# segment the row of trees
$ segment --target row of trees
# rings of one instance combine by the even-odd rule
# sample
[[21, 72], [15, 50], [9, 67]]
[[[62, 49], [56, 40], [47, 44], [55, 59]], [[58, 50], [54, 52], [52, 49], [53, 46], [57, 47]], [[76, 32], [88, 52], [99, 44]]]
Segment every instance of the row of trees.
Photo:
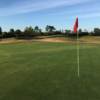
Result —
[[[28, 27], [25, 28], [24, 31], [19, 30], [21, 29], [14, 30], [13, 28], [8, 31], [10, 32], [3, 32], [1, 26], [0, 29], [0, 38], [8, 38], [12, 37], [19, 38], [32, 38], [36, 36], [43, 35], [55, 35], [60, 34], [68, 36], [77, 35], [75, 34], [70, 30], [60, 31], [62, 30], [59, 31], [58, 32], [54, 26], [47, 25], [45, 28], [45, 32], [42, 31], [41, 28], [40, 28], [37, 26], [36, 26], [33, 28], [32, 26]], [[88, 30], [82, 31], [82, 28], [81, 30], [80, 28], [78, 33], [83, 36], [84, 35], [96, 35], [100, 36], [100, 29], [98, 28], [94, 28], [94, 30], [95, 31], [91, 32], [86, 31]]]
[[18, 38], [31, 38], [35, 36], [42, 35], [47, 35], [51, 33], [51, 34], [55, 32], [53, 31], [56, 31], [56, 28], [53, 26], [47, 25], [45, 29], [46, 31], [47, 32], [42, 32], [42, 30], [37, 26], [34, 27], [34, 28], [31, 26], [25, 28], [24, 31], [19, 30], [21, 29], [14, 30], [13, 28], [8, 31], [10, 32], [3, 32], [1, 26], [0, 29], [0, 37], [3, 38], [15, 37]]

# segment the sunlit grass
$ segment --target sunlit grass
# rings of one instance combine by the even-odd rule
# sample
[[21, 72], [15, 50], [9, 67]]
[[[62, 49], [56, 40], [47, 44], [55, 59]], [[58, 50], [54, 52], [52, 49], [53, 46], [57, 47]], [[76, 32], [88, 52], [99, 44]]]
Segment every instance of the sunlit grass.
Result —
[[100, 47], [97, 45], [93, 46], [95, 45], [81, 44], [80, 47], [80, 78], [78, 78], [77, 73], [76, 48], [76, 44], [56, 43], [48, 43], [35, 42], [31, 43], [21, 43], [4, 45], [0, 45], [0, 100], [99, 100], [100, 98], [100, 79], [99, 81], [100, 75]]

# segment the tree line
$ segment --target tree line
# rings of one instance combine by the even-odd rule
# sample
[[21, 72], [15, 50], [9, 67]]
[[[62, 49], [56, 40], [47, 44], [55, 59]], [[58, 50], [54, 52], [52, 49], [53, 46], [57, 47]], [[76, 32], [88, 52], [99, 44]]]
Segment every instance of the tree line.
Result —
[[[65, 31], [59, 30], [57, 30], [54, 26], [48, 25], [45, 27], [45, 32], [41, 31], [43, 30], [37, 26], [34, 27], [34, 28], [31, 26], [25, 28], [24, 31], [22, 31], [19, 29], [15, 30], [12, 28], [7, 32], [3, 32], [1, 26], [0, 29], [0, 38], [12, 38], [12, 37], [20, 39], [30, 39], [35, 37], [36, 36], [40, 36], [47, 35], [45, 36], [50, 35], [59, 35], [70, 36], [74, 36], [77, 34], [72, 32], [74, 31], [68, 30], [63, 30]], [[89, 32], [86, 30], [82, 31], [82, 29], [79, 29], [78, 32], [80, 36], [88, 35], [99, 36], [100, 36], [100, 28], [94, 28], [94, 31], [93, 32]]]

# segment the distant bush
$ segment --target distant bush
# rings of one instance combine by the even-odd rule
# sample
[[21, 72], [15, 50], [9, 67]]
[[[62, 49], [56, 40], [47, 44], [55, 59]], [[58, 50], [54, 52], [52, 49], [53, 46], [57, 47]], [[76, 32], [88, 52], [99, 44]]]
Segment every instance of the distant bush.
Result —
[[100, 29], [98, 28], [94, 28], [94, 34], [92, 35], [99, 36], [100, 36]]

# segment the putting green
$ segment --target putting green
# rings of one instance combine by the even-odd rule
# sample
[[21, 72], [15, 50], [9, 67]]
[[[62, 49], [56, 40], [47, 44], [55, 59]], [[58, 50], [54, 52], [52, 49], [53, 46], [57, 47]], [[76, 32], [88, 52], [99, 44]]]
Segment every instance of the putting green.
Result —
[[0, 45], [0, 100], [99, 100], [100, 98], [100, 69], [100, 49], [99, 45], [80, 44], [80, 78], [77, 77], [77, 61], [76, 46], [75, 44], [57, 43], [56, 43], [35, 42], [32, 43], [28, 43], [24, 44], [25, 43], [9, 44]]

